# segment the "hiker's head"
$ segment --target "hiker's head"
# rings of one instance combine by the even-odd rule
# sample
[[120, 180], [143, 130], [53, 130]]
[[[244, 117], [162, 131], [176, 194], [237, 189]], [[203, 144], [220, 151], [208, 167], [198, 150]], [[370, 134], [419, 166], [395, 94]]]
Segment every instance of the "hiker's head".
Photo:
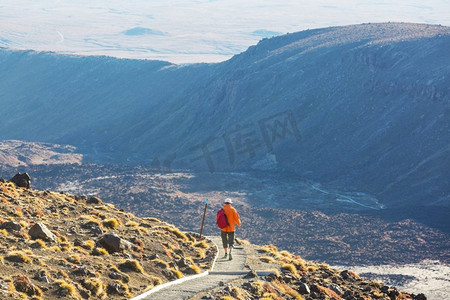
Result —
[[231, 204], [232, 202], [233, 201], [229, 198], [226, 198], [224, 202], [226, 204]]

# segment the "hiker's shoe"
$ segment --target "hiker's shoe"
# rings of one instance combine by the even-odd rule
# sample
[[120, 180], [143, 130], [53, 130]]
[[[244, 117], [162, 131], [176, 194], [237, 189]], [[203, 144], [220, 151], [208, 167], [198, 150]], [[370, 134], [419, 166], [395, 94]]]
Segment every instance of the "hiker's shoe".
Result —
[[232, 260], [232, 254], [230, 252], [229, 256], [229, 260]]
[[[223, 259], [226, 259], [227, 257], [227, 253], [225, 253], [225, 256], [224, 254]], [[231, 254], [230, 255], [231, 257]]]

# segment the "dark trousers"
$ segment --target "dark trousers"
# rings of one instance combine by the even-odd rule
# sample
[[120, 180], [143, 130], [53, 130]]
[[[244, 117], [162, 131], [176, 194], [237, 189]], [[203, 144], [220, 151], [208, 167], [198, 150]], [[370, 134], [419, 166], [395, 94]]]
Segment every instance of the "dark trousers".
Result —
[[229, 248], [233, 247], [234, 241], [234, 232], [228, 232], [222, 231], [221, 234], [222, 241], [224, 249], [225, 248]]

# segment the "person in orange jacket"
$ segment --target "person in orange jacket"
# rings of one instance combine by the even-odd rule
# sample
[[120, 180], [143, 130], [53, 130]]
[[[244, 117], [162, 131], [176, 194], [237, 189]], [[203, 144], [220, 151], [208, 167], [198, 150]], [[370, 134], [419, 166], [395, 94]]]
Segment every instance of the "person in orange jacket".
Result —
[[[235, 236], [235, 231], [236, 225], [240, 226], [241, 224], [240, 218], [238, 213], [232, 205], [232, 200], [228, 198], [224, 202], [224, 206], [223, 208], [228, 221], [229, 225], [222, 229], [221, 234], [222, 241], [225, 254], [223, 258], [227, 258], [228, 255], [229, 260], [232, 260], [232, 256], [231, 251], [233, 247]], [[229, 248], [229, 253], [228, 251]]]

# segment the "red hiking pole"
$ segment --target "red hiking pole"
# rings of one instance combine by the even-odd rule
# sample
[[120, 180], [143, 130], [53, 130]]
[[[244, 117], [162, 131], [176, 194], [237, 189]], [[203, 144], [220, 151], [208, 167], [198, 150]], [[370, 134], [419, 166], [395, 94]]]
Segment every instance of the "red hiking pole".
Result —
[[208, 199], [206, 199], [205, 204], [203, 216], [201, 227], [200, 232], [200, 239], [202, 236], [202, 232], [204, 224], [206, 212], [207, 207], [208, 203]]

